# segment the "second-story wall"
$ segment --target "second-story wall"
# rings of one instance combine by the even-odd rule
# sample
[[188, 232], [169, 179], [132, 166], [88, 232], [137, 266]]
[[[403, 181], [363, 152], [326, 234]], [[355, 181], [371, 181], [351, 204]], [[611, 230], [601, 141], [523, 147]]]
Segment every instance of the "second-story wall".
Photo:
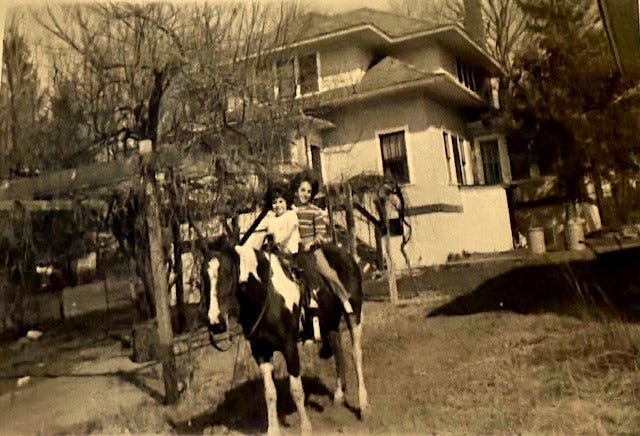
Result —
[[373, 56], [371, 52], [365, 49], [352, 44], [330, 45], [323, 47], [319, 50], [320, 66], [320, 91], [348, 86], [352, 86], [358, 83], [366, 71], [368, 66], [371, 61]]
[[445, 52], [441, 46], [434, 42], [430, 42], [418, 47], [409, 47], [394, 51], [392, 56], [403, 62], [410, 64], [425, 72], [431, 72], [443, 67], [448, 71], [455, 75], [455, 58], [453, 64], [454, 71], [448, 70], [451, 66], [449, 56]]

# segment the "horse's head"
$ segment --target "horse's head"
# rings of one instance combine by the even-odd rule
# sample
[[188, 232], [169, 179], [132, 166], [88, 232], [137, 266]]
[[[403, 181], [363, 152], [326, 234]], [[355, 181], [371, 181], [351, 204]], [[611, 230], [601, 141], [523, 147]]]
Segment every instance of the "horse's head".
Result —
[[230, 316], [237, 316], [237, 301], [235, 296], [235, 292], [238, 286], [238, 256], [233, 250], [223, 249], [225, 250], [211, 252], [205, 259], [202, 266], [202, 292], [203, 296], [202, 300], [205, 304], [207, 322], [209, 330], [213, 333], [222, 333], [226, 331], [228, 326], [228, 320]]

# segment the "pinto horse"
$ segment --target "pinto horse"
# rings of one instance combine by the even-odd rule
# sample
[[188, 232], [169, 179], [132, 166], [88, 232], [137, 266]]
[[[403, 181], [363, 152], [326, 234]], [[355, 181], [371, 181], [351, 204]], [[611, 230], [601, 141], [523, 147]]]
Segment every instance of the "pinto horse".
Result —
[[[300, 417], [302, 434], [310, 432], [311, 425], [305, 409], [305, 396], [301, 379], [301, 368], [298, 347], [301, 304], [302, 293], [300, 287], [285, 270], [276, 255], [242, 246], [234, 246], [224, 243], [205, 257], [202, 267], [202, 288], [210, 332], [219, 333], [226, 331], [229, 316], [235, 317], [241, 326], [245, 337], [250, 343], [252, 354], [260, 368], [263, 378], [268, 421], [268, 434], [280, 434], [276, 405], [277, 397], [273, 376], [273, 355], [276, 350], [283, 354], [289, 375], [290, 391]], [[368, 409], [367, 395], [363, 375], [361, 339], [362, 329], [362, 279], [357, 265], [349, 254], [332, 244], [326, 244], [322, 248], [329, 263], [337, 272], [350, 294], [354, 315], [347, 317], [341, 302], [326, 284], [318, 291], [319, 321], [323, 339], [335, 357], [337, 373], [337, 382], [334, 394], [334, 404], [345, 404], [345, 380], [346, 367], [339, 329], [341, 318], [345, 315], [353, 347], [353, 356], [357, 375], [360, 418], [364, 416]]]

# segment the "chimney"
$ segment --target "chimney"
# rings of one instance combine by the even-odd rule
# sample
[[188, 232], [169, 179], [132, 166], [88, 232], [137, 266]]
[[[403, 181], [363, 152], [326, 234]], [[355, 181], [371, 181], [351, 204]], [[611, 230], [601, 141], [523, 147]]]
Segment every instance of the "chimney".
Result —
[[473, 41], [477, 43], [480, 47], [485, 48], [486, 43], [482, 10], [482, 0], [464, 0], [464, 28]]

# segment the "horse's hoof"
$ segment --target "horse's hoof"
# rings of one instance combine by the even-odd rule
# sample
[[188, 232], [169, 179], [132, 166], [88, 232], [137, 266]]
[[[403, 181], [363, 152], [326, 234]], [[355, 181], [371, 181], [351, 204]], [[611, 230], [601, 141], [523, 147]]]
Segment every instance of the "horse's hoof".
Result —
[[345, 398], [344, 393], [340, 392], [338, 393], [334, 393], [333, 400], [334, 405], [344, 405], [345, 403]]
[[359, 419], [363, 421], [368, 419], [370, 416], [370, 411], [368, 406], [364, 408], [360, 408], [359, 413]]
[[278, 427], [276, 428], [268, 428], [267, 432], [267, 436], [281, 436], [280, 428]]
[[332, 357], [333, 355], [333, 351], [328, 343], [324, 342], [323, 343], [319, 352], [319, 357], [322, 359], [328, 359]]
[[311, 435], [312, 433], [312, 428], [310, 422], [307, 421], [306, 423], [301, 423], [300, 431], [301, 435]]

